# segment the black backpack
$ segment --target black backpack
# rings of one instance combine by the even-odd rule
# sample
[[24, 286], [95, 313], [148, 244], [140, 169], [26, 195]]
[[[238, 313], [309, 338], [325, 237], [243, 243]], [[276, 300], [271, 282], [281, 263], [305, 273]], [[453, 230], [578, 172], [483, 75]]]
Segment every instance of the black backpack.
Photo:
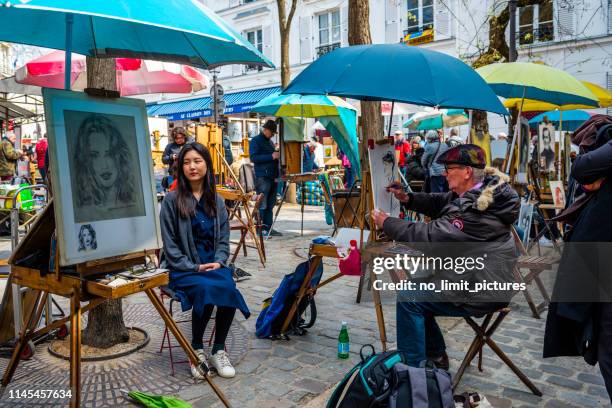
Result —
[[[327, 408], [429, 408], [455, 408], [450, 383], [450, 373], [434, 368], [431, 362], [429, 367], [415, 368], [407, 366], [404, 354], [398, 351], [389, 351], [376, 354], [372, 345], [364, 345], [360, 351], [361, 361], [348, 372], [333, 392], [327, 403]], [[364, 357], [364, 348], [370, 348], [372, 352], [368, 357]]]

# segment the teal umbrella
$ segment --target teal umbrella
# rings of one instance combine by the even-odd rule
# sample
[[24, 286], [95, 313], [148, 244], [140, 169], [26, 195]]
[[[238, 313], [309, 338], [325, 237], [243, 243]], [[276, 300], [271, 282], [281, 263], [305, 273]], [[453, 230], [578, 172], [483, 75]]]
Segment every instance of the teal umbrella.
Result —
[[347, 156], [349, 160], [359, 174], [361, 172], [358, 149], [357, 126], [356, 109], [341, 98], [323, 95], [301, 95], [293, 94], [283, 95], [276, 93], [265, 98], [251, 108], [251, 111], [263, 113], [273, 116], [282, 117], [299, 117], [318, 118], [319, 122], [327, 129], [340, 148]]
[[[186, 0], [115, 0], [111, 1], [75, 0], [0, 0], [0, 40], [57, 49], [66, 50], [66, 66], [71, 66], [70, 61], [71, 52], [89, 56], [106, 57], [128, 57], [173, 62], [207, 68], [228, 64], [273, 65], [250, 43], [213, 12], [198, 1]], [[68, 80], [70, 70], [66, 70]]]
[[458, 126], [467, 124], [469, 120], [468, 116], [463, 109], [445, 109], [437, 110], [435, 109], [430, 111], [418, 112], [411, 116], [402, 126], [415, 130], [432, 130]]

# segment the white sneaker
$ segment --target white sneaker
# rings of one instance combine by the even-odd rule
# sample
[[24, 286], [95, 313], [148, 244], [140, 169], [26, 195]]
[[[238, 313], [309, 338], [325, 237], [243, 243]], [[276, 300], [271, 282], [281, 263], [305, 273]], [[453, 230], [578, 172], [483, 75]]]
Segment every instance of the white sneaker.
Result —
[[218, 374], [220, 376], [224, 378], [233, 378], [235, 375], [235, 370], [231, 364], [228, 357], [227, 353], [223, 350], [219, 350], [215, 355], [210, 355], [209, 362], [212, 367], [214, 367]]
[[[195, 366], [190, 362], [191, 373], [193, 377], [197, 380], [203, 380], [205, 379], [205, 375], [203, 371], [201, 370], [199, 366]], [[200, 361], [205, 361], [205, 355], [203, 349], [198, 349], [196, 350], [195, 351], [197, 356]]]

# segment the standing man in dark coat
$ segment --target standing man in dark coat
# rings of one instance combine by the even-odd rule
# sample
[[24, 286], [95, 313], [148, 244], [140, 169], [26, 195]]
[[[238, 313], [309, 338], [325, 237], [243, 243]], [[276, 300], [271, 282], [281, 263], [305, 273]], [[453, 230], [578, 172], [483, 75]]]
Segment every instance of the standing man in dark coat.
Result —
[[[438, 157], [437, 164], [443, 166], [443, 172], [451, 191], [447, 193], [405, 193], [399, 185], [393, 184], [387, 188], [408, 208], [431, 217], [431, 223], [413, 222], [392, 217], [377, 209], [373, 211], [372, 216], [377, 227], [393, 240], [412, 243], [425, 247], [439, 256], [445, 257], [456, 252], [455, 259], [485, 257], [484, 267], [468, 270], [452, 269], [444, 273], [437, 269], [429, 282], [440, 282], [440, 273], [443, 279], [468, 282], [473, 289], [476, 283], [489, 282], [507, 283], [514, 282], [512, 274], [512, 262], [516, 254], [514, 241], [511, 234], [511, 226], [518, 217], [520, 203], [518, 195], [508, 184], [509, 177], [493, 168], [486, 168], [485, 151], [474, 144], [465, 144], [451, 148]], [[435, 316], [483, 316], [508, 304], [511, 293], [499, 294], [490, 291], [486, 296], [472, 296], [469, 292], [446, 290], [440, 295], [432, 291], [414, 291], [398, 292], [397, 313], [397, 350], [404, 352], [410, 365], [417, 366], [425, 359], [433, 360], [439, 368], [448, 369], [449, 362], [442, 333], [435, 320]]]
[[592, 140], [609, 140], [600, 146], [577, 156], [572, 166], [571, 175], [587, 192], [575, 201], [574, 205], [563, 212], [572, 215], [565, 220], [573, 226], [565, 238], [566, 243], [560, 263], [552, 299], [547, 316], [543, 354], [545, 358], [563, 356], [582, 356], [587, 363], [594, 365], [598, 363], [609, 395], [612, 403], [612, 273], [610, 267], [612, 243], [612, 222], [610, 216], [612, 205], [612, 128], [608, 134], [592, 134]]
[[276, 203], [277, 179], [279, 176], [279, 159], [280, 155], [271, 139], [276, 134], [277, 128], [276, 123], [272, 120], [268, 120], [264, 125], [261, 132], [249, 141], [249, 148], [250, 160], [254, 165], [256, 193], [265, 195], [259, 210], [263, 225], [262, 229], [262, 233], [266, 235], [277, 236], [282, 236], [281, 232], [271, 229], [273, 218], [273, 208]]

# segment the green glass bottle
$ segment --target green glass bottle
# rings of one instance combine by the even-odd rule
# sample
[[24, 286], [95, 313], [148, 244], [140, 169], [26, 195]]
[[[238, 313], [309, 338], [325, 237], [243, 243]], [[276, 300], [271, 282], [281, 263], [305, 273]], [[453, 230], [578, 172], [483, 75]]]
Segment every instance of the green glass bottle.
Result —
[[349, 337], [348, 333], [347, 322], [343, 321], [341, 330], [339, 335], [338, 342], [338, 358], [343, 359], [349, 359]]

